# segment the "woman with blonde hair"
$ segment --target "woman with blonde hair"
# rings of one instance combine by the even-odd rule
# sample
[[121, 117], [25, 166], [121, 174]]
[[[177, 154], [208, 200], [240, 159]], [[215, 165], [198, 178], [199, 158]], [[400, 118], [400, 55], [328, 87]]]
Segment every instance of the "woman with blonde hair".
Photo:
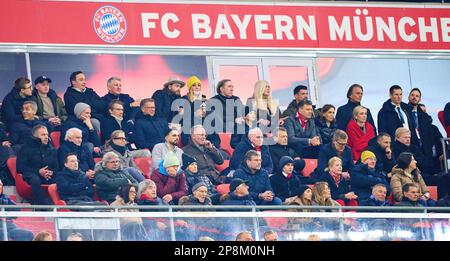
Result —
[[[316, 182], [312, 190], [312, 205], [315, 206], [340, 206], [340, 205], [337, 201], [333, 200], [331, 196], [331, 192], [327, 182]], [[319, 211], [323, 212], [326, 210], [320, 210]]]
[[353, 119], [349, 121], [346, 130], [347, 135], [348, 133], [348, 142], [347, 144], [352, 150], [353, 159], [358, 161], [363, 150], [367, 147], [370, 140], [375, 137], [375, 130], [373, 126], [367, 121], [367, 108], [360, 106], [356, 106], [353, 110]]

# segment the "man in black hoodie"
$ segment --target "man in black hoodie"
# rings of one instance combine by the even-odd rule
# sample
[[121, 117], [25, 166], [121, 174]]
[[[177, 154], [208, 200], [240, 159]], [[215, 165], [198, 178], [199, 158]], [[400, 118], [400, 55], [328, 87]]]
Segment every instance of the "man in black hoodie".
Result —
[[17, 156], [17, 172], [22, 173], [25, 180], [32, 188], [33, 200], [33, 204], [44, 205], [51, 205], [52, 203], [50, 199], [45, 195], [41, 188], [41, 184], [51, 184], [55, 183], [54, 171], [58, 171], [58, 165], [57, 152], [55, 148], [53, 148], [49, 142], [49, 138], [47, 128], [42, 125], [38, 125], [32, 128], [32, 137], [26, 145], [22, 147]]
[[91, 114], [93, 119], [93, 124], [96, 130], [100, 132], [100, 122], [103, 118], [106, 111], [107, 104], [104, 103], [95, 91], [91, 88], [86, 87], [86, 78], [85, 74], [81, 71], [75, 71], [70, 76], [70, 80], [71, 86], [68, 87], [64, 95], [64, 100], [67, 112], [69, 116], [74, 116], [74, 109], [77, 103], [81, 103], [80, 102], [88, 104], [91, 108]]

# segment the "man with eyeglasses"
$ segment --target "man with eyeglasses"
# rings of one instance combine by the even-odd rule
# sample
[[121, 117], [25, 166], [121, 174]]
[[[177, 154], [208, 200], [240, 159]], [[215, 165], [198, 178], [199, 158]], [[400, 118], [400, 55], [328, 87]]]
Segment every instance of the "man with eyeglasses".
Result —
[[[139, 111], [139, 107], [141, 100], [135, 100], [128, 94], [122, 93], [122, 82], [120, 78], [116, 77], [112, 77], [107, 80], [107, 85], [108, 93], [101, 98], [105, 104], [109, 104], [113, 101], [120, 101], [123, 103], [124, 111], [123, 118], [128, 121], [129, 120], [134, 120], [135, 115]], [[105, 114], [105, 116], [109, 116], [109, 109]]]
[[6, 126], [10, 132], [13, 123], [22, 121], [22, 106], [25, 101], [31, 100], [32, 92], [32, 85], [30, 80], [24, 77], [21, 77], [15, 80], [13, 89], [7, 94], [3, 100], [1, 107], [1, 119]]
[[134, 127], [131, 121], [126, 121], [124, 117], [124, 104], [119, 100], [114, 100], [109, 103], [108, 109], [109, 115], [103, 118], [101, 122], [101, 141], [104, 145], [106, 141], [110, 139], [112, 132], [116, 130], [123, 130], [128, 140], [132, 143], [134, 143], [133, 138], [133, 131]]
[[348, 137], [344, 131], [340, 130], [336, 130], [332, 138], [332, 142], [323, 146], [322, 147], [319, 152], [318, 163], [317, 169], [314, 172], [311, 177], [315, 179], [320, 179], [321, 175], [325, 173], [325, 168], [327, 168], [329, 160], [333, 157], [339, 157], [342, 161], [342, 176], [346, 179], [350, 178], [349, 172], [354, 166], [351, 150], [347, 145]]

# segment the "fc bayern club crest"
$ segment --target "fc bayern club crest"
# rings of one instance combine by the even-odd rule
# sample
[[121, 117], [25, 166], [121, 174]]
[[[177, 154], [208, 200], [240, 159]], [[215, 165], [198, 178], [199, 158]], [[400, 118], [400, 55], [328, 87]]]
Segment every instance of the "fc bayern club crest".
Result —
[[127, 27], [125, 18], [123, 14], [120, 10], [115, 7], [111, 6], [103, 6], [98, 9], [94, 14], [93, 23], [94, 29], [99, 38], [108, 43], [116, 43], [122, 40], [125, 36]]

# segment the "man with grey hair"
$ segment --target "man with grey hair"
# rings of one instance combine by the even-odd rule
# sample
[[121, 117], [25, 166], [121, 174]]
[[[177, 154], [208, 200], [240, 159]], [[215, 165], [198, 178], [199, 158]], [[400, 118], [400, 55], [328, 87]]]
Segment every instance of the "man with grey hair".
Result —
[[[131, 119], [133, 122], [136, 115], [139, 111], [139, 106], [141, 99], [135, 100], [128, 94], [122, 93], [122, 82], [120, 78], [113, 76], [107, 80], [107, 85], [108, 93], [100, 99], [106, 104], [110, 104], [114, 100], [118, 100], [122, 102], [124, 107], [124, 114], [123, 118], [126, 122]], [[109, 116], [108, 110], [105, 113], [105, 117]]]
[[33, 127], [40, 124], [45, 126], [48, 128], [47, 124], [42, 121], [40, 121], [36, 115], [37, 110], [37, 106], [36, 102], [32, 101], [25, 101], [22, 106], [22, 119], [19, 121], [12, 124], [10, 136], [10, 140], [12, 144], [17, 145], [21, 145], [25, 143], [31, 136], [31, 131]]
[[96, 190], [100, 198], [107, 201], [109, 203], [113, 202], [116, 198], [117, 192], [120, 187], [130, 184], [137, 186], [138, 182], [126, 171], [125, 171], [121, 165], [120, 160], [116, 153], [112, 152], [107, 152], [103, 157], [101, 163], [96, 165], [95, 169], [96, 173], [95, 176]]
[[64, 161], [68, 154], [76, 154], [79, 161], [79, 169], [84, 172], [89, 179], [93, 181], [95, 173], [94, 170], [95, 164], [92, 153], [89, 149], [86, 143], [82, 143], [82, 131], [77, 128], [71, 128], [67, 130], [64, 138], [64, 142], [63, 142], [58, 150], [58, 158], [59, 166], [64, 166]]
[[215, 184], [225, 183], [225, 176], [220, 176], [219, 172], [215, 168], [215, 164], [220, 165], [224, 162], [223, 158], [218, 148], [216, 148], [212, 142], [206, 139], [206, 131], [202, 125], [197, 125], [192, 128], [191, 137], [187, 146], [183, 147], [183, 152], [187, 154], [196, 159], [198, 168], [198, 175], [207, 176]]
[[349, 179], [350, 177], [349, 172], [354, 166], [353, 158], [350, 147], [347, 146], [348, 136], [344, 131], [340, 130], [336, 130], [334, 134], [331, 142], [322, 146], [319, 152], [318, 163], [317, 168], [312, 175], [311, 178], [315, 179], [319, 179], [322, 174], [323, 174], [325, 169], [328, 165], [328, 161], [333, 157], [339, 157], [342, 161], [342, 174], [344, 178]]
[[261, 154], [262, 162], [262, 166], [269, 174], [269, 175], [273, 173], [273, 165], [268, 145], [263, 145], [263, 134], [260, 128], [254, 128], [249, 130], [247, 137], [243, 137], [240, 143], [236, 147], [231, 158], [230, 163], [230, 169], [235, 170], [239, 168], [240, 164], [242, 164], [244, 160], [244, 155], [250, 150], [254, 150]]

